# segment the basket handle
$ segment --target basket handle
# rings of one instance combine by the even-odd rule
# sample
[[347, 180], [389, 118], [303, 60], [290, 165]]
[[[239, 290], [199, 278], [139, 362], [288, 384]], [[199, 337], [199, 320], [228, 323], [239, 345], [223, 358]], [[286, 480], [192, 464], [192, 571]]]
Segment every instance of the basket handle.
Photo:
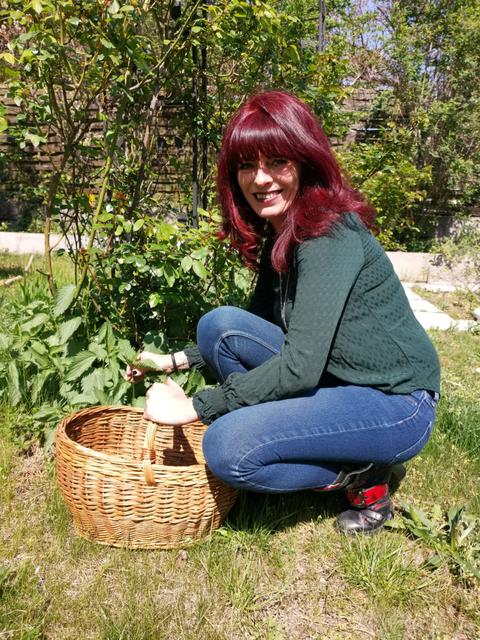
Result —
[[148, 486], [156, 486], [152, 465], [155, 463], [155, 448], [154, 450], [155, 435], [157, 428], [157, 424], [153, 422], [149, 421], [147, 425], [142, 453], [143, 468], [145, 480]]

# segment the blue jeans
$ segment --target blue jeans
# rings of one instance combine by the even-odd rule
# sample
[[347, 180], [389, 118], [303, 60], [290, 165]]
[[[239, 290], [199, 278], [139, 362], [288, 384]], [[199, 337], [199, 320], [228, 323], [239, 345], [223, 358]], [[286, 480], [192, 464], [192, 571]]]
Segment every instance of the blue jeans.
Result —
[[[410, 459], [422, 449], [430, 437], [434, 420], [437, 400], [424, 390], [416, 390], [409, 394], [388, 394], [374, 388], [352, 385], [326, 376], [319, 386], [301, 396], [242, 408], [220, 417], [209, 426], [203, 439], [203, 450], [208, 465], [214, 474], [231, 486], [264, 493], [287, 492], [316, 488], [332, 484], [344, 464], [363, 465], [371, 462], [379, 466], [387, 466]], [[221, 307], [202, 316], [198, 325], [197, 338], [199, 349], [220, 383], [232, 372], [245, 372], [259, 365], [280, 351], [285, 335], [279, 327], [243, 310], [232, 307]]]

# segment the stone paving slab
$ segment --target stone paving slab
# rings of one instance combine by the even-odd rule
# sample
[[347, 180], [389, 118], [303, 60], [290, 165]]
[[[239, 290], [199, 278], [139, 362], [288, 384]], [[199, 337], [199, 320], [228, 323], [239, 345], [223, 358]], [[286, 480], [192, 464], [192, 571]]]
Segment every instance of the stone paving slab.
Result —
[[411, 307], [416, 317], [422, 326], [426, 329], [434, 329], [445, 330], [452, 329], [462, 331], [466, 331], [472, 328], [478, 324], [473, 320], [456, 320], [452, 318], [447, 314], [439, 309], [434, 305], [420, 296], [410, 288], [415, 285], [411, 283], [402, 283]]

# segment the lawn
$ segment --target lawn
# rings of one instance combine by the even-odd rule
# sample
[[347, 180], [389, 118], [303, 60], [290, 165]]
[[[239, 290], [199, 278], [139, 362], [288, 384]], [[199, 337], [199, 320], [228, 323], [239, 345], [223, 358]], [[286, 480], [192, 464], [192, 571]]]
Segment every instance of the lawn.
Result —
[[[480, 637], [480, 582], [471, 575], [469, 562], [480, 564], [480, 453], [480, 373], [480, 335], [472, 333], [436, 332], [431, 335], [440, 352], [443, 369], [443, 394], [433, 437], [422, 454], [409, 464], [407, 477], [394, 495], [399, 524], [407, 522], [414, 506], [429, 515], [431, 521], [404, 529], [390, 529], [371, 537], [352, 539], [340, 537], [333, 524], [341, 504], [340, 495], [309, 492], [277, 496], [242, 493], [224, 525], [207, 540], [186, 549], [166, 551], [127, 551], [95, 545], [73, 535], [70, 515], [56, 486], [53, 458], [36, 447], [21, 451], [10, 436], [23, 422], [22, 412], [3, 404], [0, 415], [0, 638], [65, 640], [72, 638], [113, 640], [160, 639], [230, 640], [239, 638], [264, 640], [351, 639], [398, 639], [473, 640]], [[445, 514], [455, 506], [463, 506], [472, 517], [470, 530], [462, 525], [467, 519], [450, 511], [450, 529]]]

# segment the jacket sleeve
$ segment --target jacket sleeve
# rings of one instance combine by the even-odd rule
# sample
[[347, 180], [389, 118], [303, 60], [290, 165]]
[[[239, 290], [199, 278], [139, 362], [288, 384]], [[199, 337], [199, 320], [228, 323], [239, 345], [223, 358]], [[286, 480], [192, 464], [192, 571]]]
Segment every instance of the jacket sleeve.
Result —
[[354, 230], [343, 227], [334, 235], [321, 237], [307, 241], [297, 247], [295, 255], [297, 278], [295, 298], [285, 341], [280, 353], [256, 368], [244, 374], [234, 373], [219, 387], [199, 392], [194, 398], [194, 405], [201, 418], [207, 423], [227, 412], [246, 406], [292, 397], [312, 389], [317, 385], [328, 361], [328, 356], [349, 294], [364, 263], [363, 245], [359, 234]]

